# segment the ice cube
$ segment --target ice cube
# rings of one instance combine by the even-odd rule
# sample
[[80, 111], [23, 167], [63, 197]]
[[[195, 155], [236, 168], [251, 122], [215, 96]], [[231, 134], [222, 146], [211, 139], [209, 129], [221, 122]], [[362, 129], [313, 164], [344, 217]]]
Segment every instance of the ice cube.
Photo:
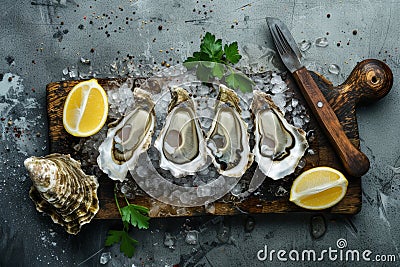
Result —
[[185, 242], [188, 244], [193, 245], [197, 245], [198, 241], [198, 231], [194, 230], [193, 230], [186, 232]]
[[105, 252], [101, 254], [100, 259], [100, 264], [104, 265], [108, 263], [111, 260], [112, 256], [111, 258], [111, 253], [109, 252]]

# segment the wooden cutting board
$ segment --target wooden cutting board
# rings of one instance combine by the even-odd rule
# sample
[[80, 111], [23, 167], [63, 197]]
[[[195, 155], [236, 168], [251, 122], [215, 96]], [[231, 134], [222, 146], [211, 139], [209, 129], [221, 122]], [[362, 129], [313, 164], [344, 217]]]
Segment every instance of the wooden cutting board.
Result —
[[[383, 97], [390, 91], [393, 81], [392, 72], [386, 64], [378, 60], [368, 59], [358, 64], [344, 83], [336, 87], [324, 77], [311, 71], [312, 76], [334, 110], [348, 137], [356, 147], [360, 146], [359, 136], [355, 110], [358, 104], [377, 101]], [[304, 170], [319, 166], [330, 166], [343, 172], [349, 180], [349, 186], [345, 197], [340, 203], [326, 211], [331, 213], [350, 214], [355, 214], [360, 211], [362, 202], [361, 177], [350, 177], [345, 171], [339, 159], [310, 111], [306, 111], [310, 116], [310, 122], [307, 130], [313, 129], [315, 134], [310, 146], [315, 154], [307, 153], [305, 157], [306, 163]], [[306, 211], [290, 202], [288, 194], [295, 175], [282, 180], [274, 181], [267, 178], [260, 189], [263, 194], [252, 195], [242, 202], [238, 203], [217, 201], [214, 205], [215, 209], [212, 214], [219, 215], [230, 215], [244, 212], [251, 213], [281, 213]], [[64, 81], [47, 84], [47, 104], [50, 152], [69, 154], [74, 158], [79, 160], [82, 156], [73, 147], [81, 140], [70, 135], [64, 130], [62, 120], [63, 105], [68, 93], [79, 81]], [[151, 208], [150, 217], [190, 216], [210, 214], [210, 210], [206, 211], [204, 207], [184, 208], [174, 207], [157, 201], [146, 195], [136, 197], [130, 202]], [[100, 210], [95, 218], [102, 219], [120, 218], [115, 204], [114, 195], [114, 182], [105, 175], [99, 177], [99, 190]], [[307, 108], [306, 104], [292, 77], [289, 74], [286, 80], [289, 90], [293, 91], [295, 97]], [[111, 83], [117, 81], [122, 83], [125, 79], [98, 79], [99, 84], [106, 88]], [[93, 169], [87, 167], [83, 169], [89, 174]], [[140, 85], [140, 78], [134, 82]], [[224, 199], [229, 199], [229, 193]], [[281, 194], [277, 194], [280, 189]]]

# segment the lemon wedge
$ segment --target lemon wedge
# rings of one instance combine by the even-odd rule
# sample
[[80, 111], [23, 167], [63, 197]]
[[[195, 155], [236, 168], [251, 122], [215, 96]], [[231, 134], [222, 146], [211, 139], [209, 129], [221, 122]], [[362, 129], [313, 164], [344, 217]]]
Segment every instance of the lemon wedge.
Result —
[[108, 113], [108, 100], [107, 95], [103, 88], [98, 83], [96, 79], [93, 79], [81, 82], [74, 86], [67, 96], [64, 106], [63, 113], [63, 123], [65, 130], [73, 136], [82, 137], [90, 136], [98, 132], [102, 128], [106, 121]]
[[294, 180], [290, 194], [290, 201], [303, 208], [314, 210], [320, 210], [332, 207], [342, 200], [345, 195], [347, 190], [348, 182], [344, 175], [339, 171], [329, 167], [316, 167], [304, 172]]

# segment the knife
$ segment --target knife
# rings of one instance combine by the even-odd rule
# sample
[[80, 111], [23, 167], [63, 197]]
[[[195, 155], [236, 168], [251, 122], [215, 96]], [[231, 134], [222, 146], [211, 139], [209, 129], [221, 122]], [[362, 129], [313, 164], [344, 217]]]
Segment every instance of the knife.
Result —
[[322, 128], [342, 161], [344, 168], [351, 176], [360, 177], [368, 171], [370, 164], [368, 157], [354, 146], [346, 135], [336, 115], [308, 71], [301, 63], [301, 53], [291, 33], [283, 22], [276, 18], [267, 18], [267, 22], [273, 39], [278, 52], [284, 64], [293, 75], [305, 99]]

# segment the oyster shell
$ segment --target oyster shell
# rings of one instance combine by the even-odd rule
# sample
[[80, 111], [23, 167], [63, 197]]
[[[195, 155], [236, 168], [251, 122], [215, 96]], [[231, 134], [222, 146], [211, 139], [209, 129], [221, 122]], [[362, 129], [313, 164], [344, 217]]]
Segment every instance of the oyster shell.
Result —
[[160, 152], [160, 167], [171, 172], [172, 175], [178, 178], [187, 175], [192, 175], [207, 163], [207, 155], [205, 142], [198, 118], [195, 112], [195, 108], [194, 103], [185, 89], [179, 87], [171, 89], [171, 101], [168, 107], [168, 114], [164, 125], [153, 146]]
[[281, 110], [277, 107], [269, 96], [263, 92], [255, 90], [251, 107], [254, 117], [254, 123], [255, 145], [253, 151], [257, 163], [262, 172], [267, 176], [275, 180], [280, 179], [294, 172], [300, 160], [303, 156], [308, 147], [306, 137], [306, 133], [302, 130], [288, 123]]
[[207, 136], [207, 144], [208, 152], [212, 159], [214, 165], [220, 174], [231, 177], [241, 177], [251, 165], [253, 161], [253, 155], [250, 151], [249, 140], [249, 135], [247, 131], [248, 126], [241, 117], [241, 110], [239, 104], [239, 98], [235, 92], [223, 85], [220, 85], [219, 89], [219, 93], [215, 110], [215, 115], [209, 132]]
[[137, 163], [138, 157], [149, 148], [155, 124], [155, 120], [154, 103], [151, 99], [149, 93], [139, 88], [135, 88], [134, 93], [135, 106], [133, 110], [128, 113], [121, 119], [109, 125], [109, 129], [107, 133], [107, 137], [99, 147], [99, 154], [97, 161], [99, 168], [112, 179], [122, 181], [126, 180], [127, 172], [134, 169]]
[[35, 204], [38, 211], [47, 213], [55, 223], [62, 225], [69, 234], [77, 234], [80, 230], [82, 225], [90, 222], [99, 210], [99, 203], [97, 195], [98, 182], [95, 176], [86, 175], [82, 170], [79, 162], [73, 159], [69, 155], [55, 154], [51, 154], [44, 157], [31, 157], [23, 161], [33, 183], [29, 193], [30, 197]]

